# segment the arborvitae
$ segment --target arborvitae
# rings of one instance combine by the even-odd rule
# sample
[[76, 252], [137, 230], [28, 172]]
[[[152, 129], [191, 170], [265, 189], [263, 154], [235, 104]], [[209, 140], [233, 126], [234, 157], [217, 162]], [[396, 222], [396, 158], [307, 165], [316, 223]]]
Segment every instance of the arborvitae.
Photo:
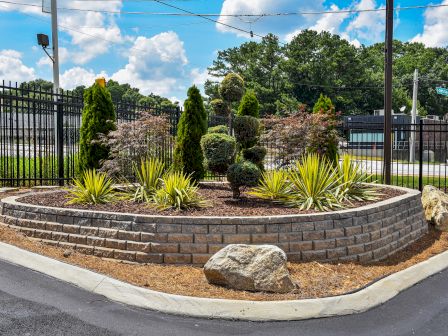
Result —
[[[330, 131], [334, 129], [333, 125], [336, 119], [335, 107], [329, 97], [322, 94], [320, 96], [313, 108], [313, 113], [317, 113], [322, 114], [326, 116], [329, 122], [330, 126], [327, 127], [327, 130]], [[338, 145], [337, 138], [331, 138], [325, 145], [325, 151], [324, 155], [332, 164], [336, 165], [338, 161]]]
[[334, 105], [329, 97], [322, 94], [320, 94], [320, 96], [313, 108], [313, 113], [321, 113], [325, 114], [334, 115], [335, 109]]
[[116, 129], [115, 120], [116, 122], [116, 116], [113, 103], [109, 91], [105, 88], [97, 84], [95, 84], [84, 92], [84, 108], [82, 114], [82, 124], [80, 130], [80, 147], [77, 173], [81, 173], [87, 169], [98, 169], [103, 161], [109, 158], [109, 149], [104, 145], [97, 142], [98, 134], [107, 134], [112, 130]]
[[247, 91], [243, 97], [240, 103], [238, 110], [238, 115], [241, 116], [251, 116], [257, 118], [259, 118], [259, 103], [257, 98], [254, 92], [252, 91]]
[[176, 169], [185, 171], [185, 173], [192, 174], [193, 178], [198, 181], [203, 178], [205, 173], [203, 165], [204, 159], [200, 144], [201, 137], [207, 132], [207, 117], [206, 112], [200, 92], [195, 85], [188, 90], [188, 97], [184, 104], [184, 110], [179, 120], [176, 143], [174, 154], [174, 165]]

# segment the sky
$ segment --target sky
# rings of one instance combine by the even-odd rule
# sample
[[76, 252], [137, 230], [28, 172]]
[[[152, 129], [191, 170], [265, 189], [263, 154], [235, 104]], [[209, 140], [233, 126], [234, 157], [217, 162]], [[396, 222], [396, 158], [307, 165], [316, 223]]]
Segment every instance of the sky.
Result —
[[[180, 101], [185, 98], [187, 89], [193, 84], [201, 87], [208, 77], [207, 69], [216, 57], [217, 51], [236, 46], [247, 41], [260, 39], [249, 34], [194, 16], [178, 16], [152, 15], [148, 13], [182, 13], [178, 10], [151, 0], [58, 0], [60, 75], [61, 88], [71, 89], [79, 85], [90, 86], [98, 76], [138, 87], [143, 94], [153, 93]], [[282, 42], [289, 42], [294, 35], [307, 28], [339, 34], [354, 45], [369, 45], [384, 40], [385, 21], [383, 12], [343, 13], [333, 14], [243, 18], [224, 16], [230, 14], [249, 14], [318, 11], [334, 11], [342, 9], [372, 9], [385, 7], [385, 0], [163, 0], [164, 2], [195, 13], [211, 13], [220, 14], [213, 19], [261, 35], [272, 33], [278, 36]], [[0, 0], [0, 80], [19, 82], [27, 81], [37, 78], [52, 80], [51, 61], [37, 45], [36, 34], [43, 33], [51, 36], [50, 14], [42, 12], [42, 3], [47, 12], [50, 0]], [[448, 47], [448, 7], [395, 11], [394, 37], [404, 41], [417, 41], [431, 47]], [[448, 4], [448, 0], [395, 0], [395, 7]]]

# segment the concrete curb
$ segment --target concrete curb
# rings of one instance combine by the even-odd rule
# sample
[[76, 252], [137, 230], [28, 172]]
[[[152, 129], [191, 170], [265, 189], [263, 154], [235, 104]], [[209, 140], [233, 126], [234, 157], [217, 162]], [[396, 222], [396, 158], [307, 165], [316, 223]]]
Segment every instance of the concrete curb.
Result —
[[352, 294], [318, 299], [314, 299], [283, 301], [249, 301], [199, 298], [162, 293], [128, 284], [94, 272], [27, 251], [11, 245], [0, 242], [0, 259], [15, 264], [31, 269], [77, 286], [88, 291], [104, 296], [109, 299], [125, 304], [172, 314], [196, 317], [230, 319], [256, 321], [276, 321], [299, 320], [360, 313], [379, 305], [391, 299], [404, 290], [433, 275], [440, 272], [448, 267], [448, 251], [378, 281], [370, 286]]

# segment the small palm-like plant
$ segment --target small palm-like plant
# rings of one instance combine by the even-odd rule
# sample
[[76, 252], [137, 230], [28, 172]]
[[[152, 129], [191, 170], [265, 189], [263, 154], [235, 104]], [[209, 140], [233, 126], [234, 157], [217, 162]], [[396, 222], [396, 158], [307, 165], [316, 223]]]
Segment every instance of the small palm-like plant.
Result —
[[157, 190], [153, 198], [157, 206], [161, 209], [175, 208], [180, 210], [183, 209], [205, 207], [209, 204], [199, 195], [197, 186], [192, 179], [192, 174], [188, 175], [180, 171], [174, 171], [166, 174], [161, 180], [161, 188]]
[[377, 200], [379, 195], [375, 189], [375, 188], [367, 184], [371, 180], [372, 176], [364, 172], [362, 165], [354, 161], [350, 155], [344, 155], [340, 163], [337, 168], [337, 171], [341, 182], [341, 195], [348, 201], [370, 201]]
[[258, 186], [252, 189], [248, 194], [255, 196], [259, 198], [264, 199], [281, 202], [285, 200], [290, 194], [291, 190], [291, 184], [289, 180], [288, 173], [286, 170], [275, 170], [271, 171], [264, 172]]
[[161, 185], [161, 179], [165, 171], [165, 164], [161, 160], [154, 158], [147, 158], [141, 160], [140, 165], [133, 163], [133, 168], [136, 178], [137, 183], [132, 185], [130, 189], [130, 195], [132, 200], [136, 202], [150, 202], [157, 190]]
[[70, 200], [66, 203], [71, 204], [98, 204], [110, 202], [114, 196], [112, 184], [112, 179], [109, 178], [106, 173], [98, 172], [94, 169], [89, 169], [83, 172], [82, 179], [74, 179], [72, 187], [73, 188], [67, 189]]
[[292, 189], [291, 194], [285, 204], [292, 206], [298, 207], [302, 210], [317, 209], [321, 211], [326, 211], [342, 207], [341, 187], [340, 184], [341, 179], [332, 164], [326, 159], [315, 154], [310, 154], [303, 157], [302, 160], [296, 162], [295, 167], [289, 172], [289, 178], [292, 184]]

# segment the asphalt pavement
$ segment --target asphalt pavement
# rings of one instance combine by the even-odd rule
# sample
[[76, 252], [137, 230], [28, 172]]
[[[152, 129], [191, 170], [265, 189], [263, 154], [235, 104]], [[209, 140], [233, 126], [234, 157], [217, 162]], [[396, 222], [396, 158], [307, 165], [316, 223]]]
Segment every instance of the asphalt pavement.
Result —
[[448, 269], [434, 276], [402, 293], [384, 305], [358, 315], [301, 321], [283, 322], [249, 322], [199, 319], [169, 315], [147, 310], [139, 309], [112, 302], [104, 298], [47, 276], [21, 267], [0, 261], [0, 336], [84, 336], [121, 335], [125, 336], [138, 335], [177, 335], [188, 336], [217, 335], [272, 335], [279, 336], [288, 335], [321, 336], [325, 335], [344, 336], [352, 335], [361, 336], [439, 336], [448, 335]]

